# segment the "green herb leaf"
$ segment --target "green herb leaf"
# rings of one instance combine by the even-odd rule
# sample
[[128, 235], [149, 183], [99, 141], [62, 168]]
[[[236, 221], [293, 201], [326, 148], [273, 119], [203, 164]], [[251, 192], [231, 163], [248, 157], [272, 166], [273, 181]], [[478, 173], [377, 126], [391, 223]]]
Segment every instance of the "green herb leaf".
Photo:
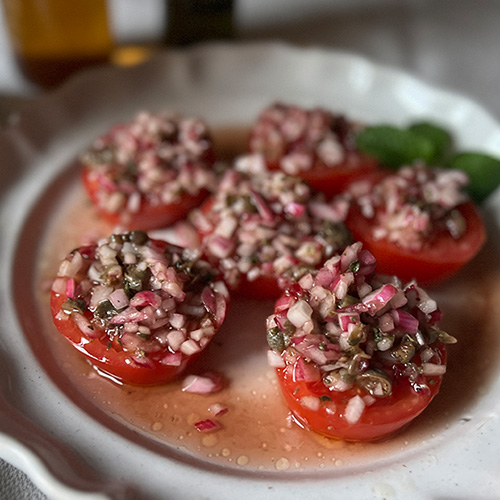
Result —
[[406, 164], [412, 164], [417, 160], [421, 160], [427, 163], [431, 162], [436, 155], [437, 151], [436, 145], [424, 135], [390, 126], [384, 125], [379, 125], [366, 128], [357, 135], [357, 146], [359, 150], [374, 157], [387, 167], [396, 168]]
[[457, 155], [450, 160], [448, 164], [449, 167], [465, 171], [468, 175], [470, 179], [470, 183], [467, 188], [472, 199], [478, 203], [484, 201], [500, 184], [500, 160], [482, 153], [470, 152], [465, 152]]
[[425, 138], [433, 143], [435, 151], [433, 161], [438, 162], [442, 161], [449, 152], [453, 143], [452, 135], [446, 130], [441, 127], [429, 122], [418, 122], [410, 126], [409, 130], [414, 133]]

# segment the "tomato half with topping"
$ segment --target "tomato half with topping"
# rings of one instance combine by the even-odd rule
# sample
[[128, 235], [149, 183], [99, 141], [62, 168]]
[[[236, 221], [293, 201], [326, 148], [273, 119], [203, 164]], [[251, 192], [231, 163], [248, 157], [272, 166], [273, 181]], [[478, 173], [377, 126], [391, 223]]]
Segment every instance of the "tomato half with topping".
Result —
[[404, 280], [416, 279], [420, 284], [429, 285], [440, 283], [454, 275], [478, 253], [486, 240], [486, 231], [480, 215], [474, 203], [466, 199], [461, 190], [468, 181], [463, 173], [446, 169], [442, 170], [416, 166], [406, 167], [394, 174], [385, 175], [383, 179], [371, 186], [362, 182], [354, 185], [355, 199], [346, 218], [346, 224], [356, 240], [362, 241], [364, 245], [376, 258], [378, 272], [397, 275]]
[[360, 152], [356, 146], [356, 137], [357, 127], [343, 116], [334, 114], [324, 109], [307, 109], [281, 103], [277, 103], [263, 110], [252, 127], [249, 140], [249, 152], [263, 154], [269, 169], [274, 170], [280, 169], [288, 174], [300, 177], [314, 189], [323, 193], [328, 197], [340, 193], [357, 178], [364, 176], [376, 169], [378, 165], [376, 159]]
[[[384, 398], [367, 398], [367, 393], [357, 388], [341, 392], [330, 391], [322, 381], [312, 382], [294, 379], [293, 373], [298, 369], [288, 370], [280, 367], [276, 370], [278, 381], [285, 400], [298, 423], [303, 426], [325, 436], [351, 441], [375, 441], [389, 436], [404, 427], [424, 411], [439, 391], [443, 376], [419, 376], [417, 384], [410, 384], [405, 378], [397, 378], [392, 374], [402, 370], [402, 366], [386, 370], [394, 380], [391, 395]], [[352, 425], [347, 418], [355, 418], [361, 412], [359, 419]], [[445, 351], [441, 346], [441, 362], [445, 360]], [[307, 363], [304, 358], [298, 358], [295, 363]]]
[[308, 185], [298, 178], [289, 176], [280, 171], [271, 172], [257, 168], [261, 160], [255, 155], [248, 155], [239, 159], [235, 168], [229, 169], [222, 178], [216, 193], [204, 203], [201, 209], [191, 214], [191, 220], [200, 237], [202, 253], [207, 260], [220, 269], [227, 284], [233, 291], [255, 298], [276, 300], [286, 284], [293, 282], [308, 270], [319, 267], [326, 259], [339, 252], [352, 240], [342, 221], [349, 204], [326, 203], [323, 198], [313, 193]]
[[91, 200], [101, 215], [112, 224], [127, 229], [149, 230], [165, 227], [185, 217], [189, 211], [200, 204], [214, 186], [215, 176], [212, 168], [215, 160], [212, 141], [207, 127], [202, 120], [195, 118], [186, 118], [175, 115], [164, 115], [141, 112], [130, 123], [117, 125], [94, 142], [90, 149], [81, 156], [83, 184]]
[[400, 429], [420, 414], [437, 394], [446, 368], [445, 344], [457, 341], [438, 327], [441, 314], [436, 302], [414, 282], [403, 287], [397, 278], [388, 278], [375, 274], [376, 262], [371, 254], [358, 242], [346, 248], [343, 254], [328, 260], [323, 268], [303, 277], [298, 283], [288, 289], [276, 303], [275, 312], [267, 319], [267, 335], [270, 348], [268, 360], [275, 368], [282, 393], [297, 422], [303, 426], [329, 437], [353, 441], [370, 441], [383, 438]]
[[121, 382], [139, 385], [151, 385], [167, 382], [179, 375], [201, 353], [220, 327], [225, 317], [228, 304], [228, 292], [218, 273], [207, 262], [192, 258], [188, 251], [158, 240], [149, 239], [145, 233], [134, 231], [129, 233], [115, 234], [94, 245], [77, 248], [62, 261], [51, 291], [51, 309], [54, 323], [61, 334], [99, 370]]

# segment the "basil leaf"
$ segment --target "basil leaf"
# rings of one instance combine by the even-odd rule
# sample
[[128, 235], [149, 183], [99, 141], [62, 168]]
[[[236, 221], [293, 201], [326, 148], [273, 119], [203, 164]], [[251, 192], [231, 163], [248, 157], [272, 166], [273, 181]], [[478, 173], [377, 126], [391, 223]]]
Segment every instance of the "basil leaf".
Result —
[[500, 184], [500, 160], [483, 153], [469, 152], [465, 152], [457, 155], [450, 160], [447, 166], [453, 168], [465, 171], [468, 175], [470, 179], [470, 183], [467, 188], [472, 199], [478, 203], [480, 203], [488, 197]]
[[433, 143], [435, 150], [435, 155], [433, 159], [434, 163], [442, 161], [450, 151], [453, 143], [452, 135], [446, 130], [439, 126], [429, 122], [420, 122], [412, 124], [409, 128], [410, 131], [424, 137]]
[[436, 148], [433, 142], [424, 136], [411, 131], [385, 125], [379, 125], [366, 128], [357, 135], [357, 146], [359, 150], [376, 158], [382, 164], [388, 167], [397, 168], [403, 165], [410, 165], [417, 160], [421, 160], [428, 164], [435, 157], [436, 153]]

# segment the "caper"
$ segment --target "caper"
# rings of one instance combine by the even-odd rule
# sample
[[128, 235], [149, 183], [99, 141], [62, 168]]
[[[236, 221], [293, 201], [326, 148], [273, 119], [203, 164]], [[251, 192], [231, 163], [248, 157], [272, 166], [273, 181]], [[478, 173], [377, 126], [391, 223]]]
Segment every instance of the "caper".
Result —
[[384, 371], [373, 369], [369, 369], [357, 376], [356, 381], [357, 385], [365, 390], [374, 397], [386, 397], [392, 395], [392, 382], [388, 375]]
[[391, 353], [392, 357], [398, 361], [403, 364], [409, 363], [412, 359], [416, 351], [415, 345], [413, 341], [409, 339], [406, 339], [401, 342], [401, 344], [393, 349]]
[[147, 233], [143, 231], [136, 230], [129, 233], [128, 232], [128, 237], [130, 242], [136, 245], [142, 245], [146, 244], [149, 240]]
[[351, 332], [348, 339], [349, 344], [352, 346], [358, 345], [360, 343], [365, 341], [367, 337], [367, 331], [368, 327], [359, 321], [354, 327]]
[[117, 311], [113, 306], [109, 300], [105, 300], [105, 301], [100, 302], [95, 311], [94, 315], [100, 319], [104, 320], [112, 318], [113, 316], [117, 314]]
[[143, 290], [145, 287], [145, 285], [149, 280], [151, 276], [151, 271], [149, 267], [143, 270], [139, 269], [135, 266], [128, 266], [125, 271], [124, 278], [124, 288], [128, 294], [132, 295], [136, 292]]
[[332, 386], [337, 389], [344, 390], [352, 386], [354, 378], [345, 367], [340, 369], [331, 371], [323, 376], [323, 383], [328, 387]]
[[442, 330], [435, 329], [434, 332], [437, 336], [437, 337], [442, 343], [447, 344], [453, 344], [457, 343], [457, 339], [451, 335], [446, 332]]
[[64, 311], [68, 313], [77, 312], [83, 313], [85, 311], [86, 307], [86, 306], [85, 302], [81, 299], [76, 299], [76, 300], [68, 297], [64, 302], [61, 307]]
[[267, 341], [269, 346], [274, 350], [281, 353], [284, 349], [290, 345], [290, 337], [285, 333], [278, 327], [272, 327], [267, 332]]

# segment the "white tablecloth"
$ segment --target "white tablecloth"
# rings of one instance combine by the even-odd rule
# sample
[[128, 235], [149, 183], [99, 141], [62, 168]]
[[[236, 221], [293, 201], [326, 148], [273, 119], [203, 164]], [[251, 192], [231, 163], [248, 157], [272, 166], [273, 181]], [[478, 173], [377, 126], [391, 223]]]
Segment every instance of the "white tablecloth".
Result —
[[[296, 44], [327, 47], [358, 53], [379, 62], [403, 68], [435, 85], [449, 88], [468, 95], [480, 103], [500, 120], [500, 0], [272, 0], [237, 0], [236, 19], [239, 40], [281, 40]], [[23, 79], [16, 68], [5, 29], [3, 15], [0, 8], [0, 96], [10, 95], [8, 102], [13, 103], [12, 95], [36, 96], [39, 91]], [[0, 460], [0, 500], [36, 500], [45, 498], [20, 471]]]

